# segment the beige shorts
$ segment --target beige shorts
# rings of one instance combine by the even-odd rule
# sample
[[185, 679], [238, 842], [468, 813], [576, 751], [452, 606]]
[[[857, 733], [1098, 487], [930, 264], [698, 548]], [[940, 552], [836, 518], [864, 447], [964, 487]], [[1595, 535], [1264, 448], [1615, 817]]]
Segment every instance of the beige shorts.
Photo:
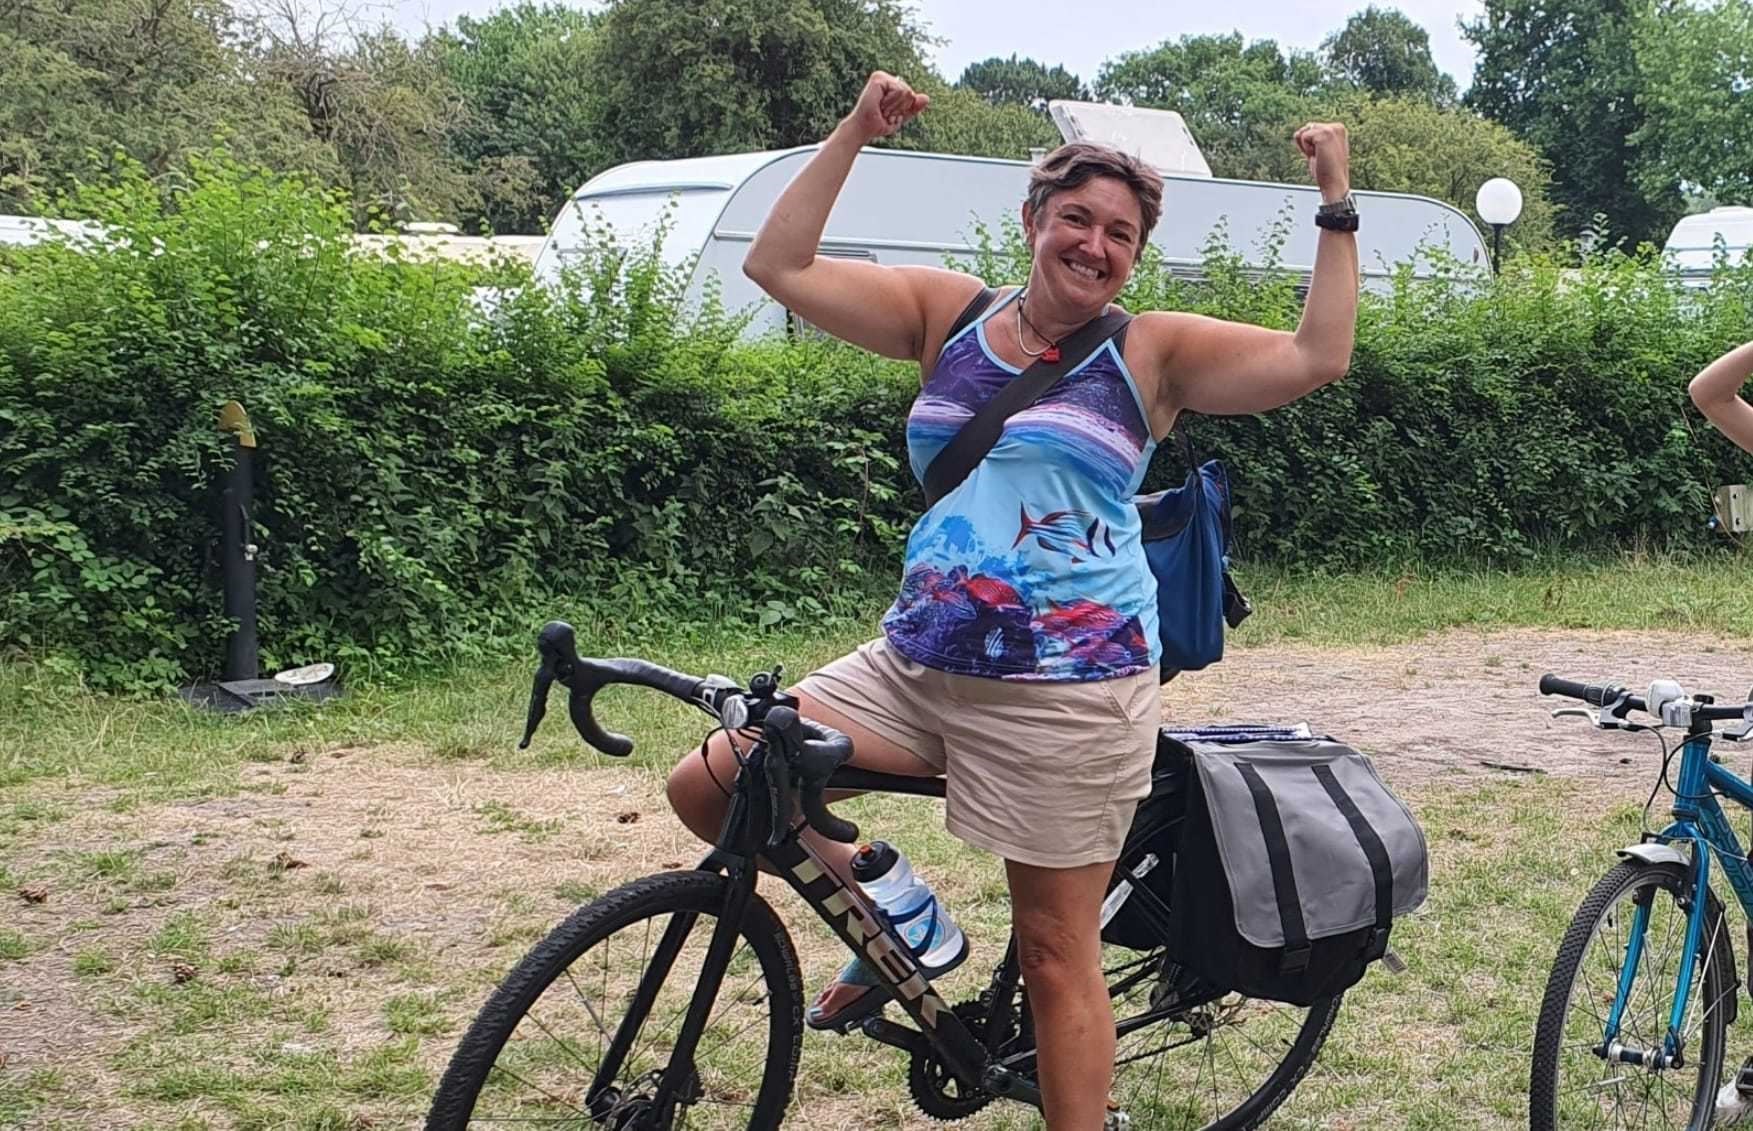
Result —
[[960, 839], [1016, 862], [1045, 867], [1072, 867], [1117, 860], [1138, 802], [1147, 794], [1161, 710], [1156, 669], [1132, 676], [1092, 682], [1010, 681], [950, 674], [915, 663], [878, 638], [803, 678], [796, 687], [940, 769], [947, 779], [946, 828]]

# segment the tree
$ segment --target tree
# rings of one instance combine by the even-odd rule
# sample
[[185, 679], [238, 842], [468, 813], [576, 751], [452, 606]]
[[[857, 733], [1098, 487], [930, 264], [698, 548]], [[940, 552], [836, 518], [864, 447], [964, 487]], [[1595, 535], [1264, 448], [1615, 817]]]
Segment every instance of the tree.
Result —
[[1077, 77], [1058, 65], [1050, 68], [1030, 58], [1020, 58], [1014, 54], [1007, 58], [994, 57], [966, 66], [955, 87], [977, 94], [993, 105], [1017, 105], [1044, 112], [1048, 100], [1087, 100], [1089, 91]]
[[1650, 188], [1639, 175], [1639, 158], [1632, 140], [1646, 125], [1633, 42], [1642, 0], [1486, 0], [1484, 16], [1463, 26], [1464, 33], [1478, 48], [1478, 63], [1465, 103], [1530, 142], [1552, 168], [1554, 201], [1561, 209], [1557, 222], [1563, 234], [1578, 235], [1598, 213], [1605, 213], [1610, 231], [1637, 241], [1659, 241], [1685, 208], [1676, 187]]
[[303, 110], [310, 133], [328, 148], [331, 166], [323, 179], [348, 190], [361, 223], [374, 216], [384, 221], [427, 219], [455, 220], [478, 203], [466, 171], [450, 152], [450, 141], [466, 114], [461, 98], [433, 57], [417, 52], [391, 29], [365, 26], [346, 3], [312, 7], [301, 0], [274, 0], [274, 6], [259, 18], [259, 48], [252, 65], [257, 80], [286, 89]]
[[1702, 196], [1753, 202], [1753, 21], [1753, 4], [1746, 0], [1717, 0], [1704, 7], [1677, 4], [1658, 11], [1633, 32], [1640, 85], [1637, 100], [1645, 120], [1632, 139], [1643, 161], [1640, 173], [1645, 191], [1665, 198], [1684, 189]]
[[613, 0], [600, 17], [600, 38], [585, 89], [593, 95], [584, 106], [607, 161], [672, 158], [807, 144], [823, 137], [852, 106], [870, 71], [881, 68], [918, 82], [928, 71], [919, 52], [921, 37], [899, 0], [720, 0], [708, 6], [693, 0]]
[[1553, 239], [1554, 210], [1548, 195], [1550, 175], [1534, 149], [1500, 125], [1464, 108], [1441, 108], [1421, 99], [1383, 99], [1356, 92], [1337, 95], [1324, 108], [1324, 115], [1346, 123], [1350, 137], [1352, 186], [1357, 189], [1412, 193], [1433, 197], [1457, 206], [1485, 230], [1489, 230], [1473, 207], [1478, 187], [1491, 177], [1504, 176], [1515, 182], [1523, 192], [1524, 210], [1511, 231], [1513, 242], [1526, 249], [1545, 248]]
[[1096, 86], [1097, 98], [1180, 112], [1217, 176], [1273, 180], [1302, 179], [1303, 162], [1290, 142], [1291, 123], [1310, 118], [1325, 77], [1317, 58], [1306, 53], [1283, 54], [1270, 39], [1247, 44], [1240, 34], [1189, 36], [1143, 51], [1127, 53], [1103, 65]]
[[577, 9], [556, 5], [537, 6], [527, 0], [481, 19], [460, 15], [453, 30], [441, 29], [422, 44], [456, 88], [469, 112], [451, 140], [455, 153], [473, 167], [474, 185], [482, 200], [480, 216], [496, 231], [539, 232], [580, 183], [604, 164], [601, 148], [581, 107], [596, 39], [595, 20]]
[[1428, 32], [1399, 11], [1371, 6], [1349, 18], [1343, 28], [1323, 41], [1322, 54], [1332, 80], [1376, 95], [1427, 101], [1438, 106], [1452, 105], [1457, 95], [1454, 80], [1439, 70], [1431, 54]]
[[932, 98], [931, 106], [893, 140], [898, 146], [922, 151], [1027, 160], [1031, 148], [1053, 148], [1062, 141], [1057, 130], [1042, 114], [1018, 104], [993, 104], [972, 90], [927, 81], [922, 87]]
[[156, 178], [175, 166], [191, 151], [208, 147], [222, 133], [241, 158], [302, 168], [321, 161], [321, 147], [313, 145], [286, 93], [244, 82], [245, 56], [236, 44], [245, 31], [227, 7], [198, 0], [67, 0], [52, 5], [0, 0], [0, 120], [0, 211], [37, 212], [76, 181], [100, 178], [115, 171], [114, 158], [119, 151]]

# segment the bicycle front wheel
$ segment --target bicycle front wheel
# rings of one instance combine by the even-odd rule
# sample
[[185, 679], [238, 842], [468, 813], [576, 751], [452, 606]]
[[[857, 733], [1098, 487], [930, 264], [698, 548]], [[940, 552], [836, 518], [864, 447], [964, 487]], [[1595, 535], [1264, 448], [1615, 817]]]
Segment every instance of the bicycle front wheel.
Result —
[[[462, 1039], [440, 1084], [427, 1119], [427, 1131], [459, 1131], [463, 1128], [536, 1125], [640, 1131], [698, 1128], [714, 1131], [764, 1131], [778, 1127], [790, 1097], [801, 1049], [802, 991], [797, 959], [789, 939], [766, 903], [752, 894], [721, 984], [709, 1012], [674, 1110], [666, 1116], [654, 1101], [694, 995], [730, 881], [717, 874], [693, 871], [653, 875], [619, 888], [574, 913], [531, 951], [497, 988]], [[660, 976], [647, 974], [665, 953], [674, 956]]]
[[1261, 1125], [1284, 1102], [1310, 1070], [1335, 1021], [1343, 995], [1321, 999], [1305, 1008], [1232, 994], [1214, 995], [1160, 951], [1142, 953], [1107, 947], [1107, 972], [1118, 1030], [1112, 1096], [1133, 1127], [1161, 1131], [1248, 1131]]
[[[1721, 1074], [1725, 1034], [1735, 1002], [1732, 950], [1714, 897], [1707, 908], [1679, 1038], [1679, 1061], [1670, 1060], [1667, 1042], [1693, 896], [1693, 880], [1686, 865], [1624, 861], [1607, 873], [1588, 894], [1563, 938], [1546, 989], [1537, 1025], [1530, 1085], [1530, 1123], [1534, 1131], [1628, 1128], [1709, 1128], [1713, 1115], [1715, 1090]], [[1622, 983], [1628, 986], [1617, 1032], [1609, 1033], [1609, 1020]], [[1647, 919], [1638, 931], [1640, 909], [1647, 909]], [[1627, 969], [1635, 945], [1636, 963]]]

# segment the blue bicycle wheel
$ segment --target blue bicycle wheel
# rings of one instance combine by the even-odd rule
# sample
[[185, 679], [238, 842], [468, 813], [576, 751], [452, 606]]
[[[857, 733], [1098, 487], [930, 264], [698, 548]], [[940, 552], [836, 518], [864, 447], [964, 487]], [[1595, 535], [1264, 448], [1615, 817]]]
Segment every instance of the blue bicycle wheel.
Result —
[[[1607, 873], [1587, 895], [1564, 936], [1547, 985], [1537, 1026], [1530, 1081], [1530, 1124], [1533, 1131], [1678, 1128], [1706, 1131], [1711, 1125], [1727, 1029], [1737, 1009], [1733, 949], [1714, 894], [1705, 911], [1702, 940], [1694, 956], [1694, 974], [1676, 1044], [1670, 1037], [1670, 1023], [1693, 896], [1693, 880], [1686, 865], [1626, 860]], [[1627, 985], [1617, 1029], [1609, 1026], [1622, 981]], [[1640, 945], [1637, 965], [1625, 979], [1627, 957], [1635, 940]], [[1640, 910], [1648, 910], [1640, 938], [1636, 938]]]

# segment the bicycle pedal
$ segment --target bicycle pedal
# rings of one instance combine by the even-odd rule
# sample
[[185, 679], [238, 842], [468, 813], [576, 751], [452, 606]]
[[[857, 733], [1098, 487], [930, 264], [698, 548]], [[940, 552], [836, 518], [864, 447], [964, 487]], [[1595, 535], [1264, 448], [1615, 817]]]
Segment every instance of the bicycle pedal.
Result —
[[886, 1025], [890, 1024], [887, 1017], [889, 1001], [887, 999], [872, 1010], [861, 1015], [839, 1021], [821, 1031], [834, 1033], [844, 1037], [858, 1034], [875, 1039], [881, 1039], [875, 1035]]
[[1384, 968], [1394, 975], [1401, 975], [1406, 973], [1408, 969], [1407, 965], [1393, 949], [1386, 949], [1382, 955], [1381, 962]]

